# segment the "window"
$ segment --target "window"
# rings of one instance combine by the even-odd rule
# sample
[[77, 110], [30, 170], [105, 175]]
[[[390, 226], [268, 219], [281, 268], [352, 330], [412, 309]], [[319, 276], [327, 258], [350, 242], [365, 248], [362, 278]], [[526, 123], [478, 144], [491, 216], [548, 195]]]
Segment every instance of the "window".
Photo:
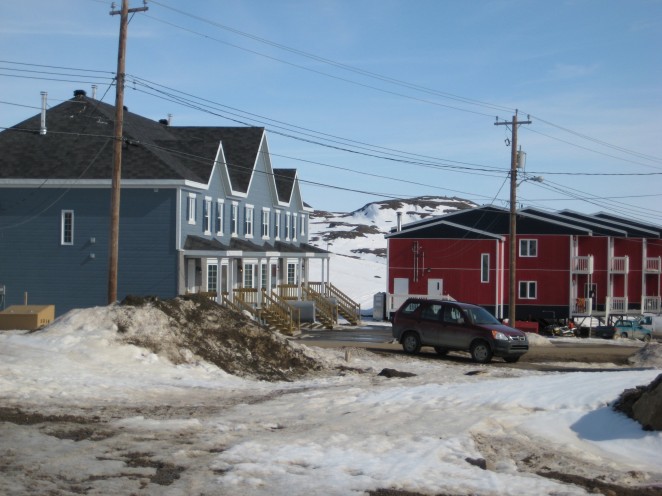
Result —
[[194, 225], [196, 222], [196, 195], [190, 192], [188, 196], [187, 209], [187, 215], [188, 223]]
[[306, 234], [306, 221], [307, 217], [306, 215], [302, 213], [300, 217], [300, 233], [303, 238]]
[[295, 263], [288, 263], [287, 266], [287, 284], [297, 284], [296, 278], [297, 270], [297, 264]]
[[437, 321], [441, 320], [440, 317], [440, 312], [442, 307], [441, 304], [426, 304], [421, 312], [421, 319]]
[[537, 240], [533, 239], [521, 239], [519, 246], [519, 257], [537, 257]]
[[281, 222], [281, 212], [277, 209], [274, 213], [274, 236], [276, 240], [280, 239], [280, 234], [281, 228], [280, 230]]
[[262, 211], [262, 238], [265, 239], [269, 239], [270, 215], [270, 210], [267, 208], [263, 208]]
[[237, 201], [232, 203], [231, 214], [231, 230], [232, 236], [237, 236], [238, 234], [238, 205]]
[[261, 267], [261, 288], [267, 288], [267, 280], [268, 278], [267, 265], [266, 263], [262, 263], [260, 267]]
[[291, 219], [291, 226], [292, 240], [295, 241], [297, 240], [297, 214], [293, 212]]
[[243, 268], [243, 273], [244, 275], [243, 280], [244, 288], [254, 288], [254, 276], [255, 264], [251, 263], [244, 263]]
[[61, 215], [61, 245], [74, 245], [74, 210], [62, 210]]
[[216, 231], [218, 235], [222, 235], [223, 233], [224, 208], [224, 200], [217, 200], [216, 223]]
[[218, 264], [207, 264], [207, 291], [212, 292], [218, 292]]
[[443, 313], [443, 322], [450, 324], [455, 324], [460, 325], [464, 323], [464, 317], [460, 309], [457, 307], [449, 305], [445, 305]]
[[489, 283], [490, 258], [489, 254], [481, 254], [481, 283]]
[[212, 201], [210, 197], [205, 197], [203, 212], [203, 225], [205, 234], [210, 234], [211, 232]]
[[254, 207], [251, 205], [246, 205], [245, 210], [245, 235], [248, 239], [253, 237], [253, 229]]
[[536, 299], [537, 295], [537, 282], [533, 281], [519, 281], [519, 298], [524, 299]]
[[406, 314], [411, 314], [413, 313], [420, 307], [421, 303], [420, 301], [412, 301], [407, 304], [403, 309], [402, 307], [401, 313]]
[[286, 212], [285, 216], [285, 235], [284, 239], [288, 241], [289, 241], [290, 237], [290, 230], [291, 214], [290, 212]]

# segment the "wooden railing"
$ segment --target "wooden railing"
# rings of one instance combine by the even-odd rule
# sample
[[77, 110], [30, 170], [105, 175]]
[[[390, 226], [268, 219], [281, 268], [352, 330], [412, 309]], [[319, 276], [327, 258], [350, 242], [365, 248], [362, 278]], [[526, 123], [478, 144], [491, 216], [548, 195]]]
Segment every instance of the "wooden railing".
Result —
[[258, 290], [254, 288], [237, 288], [233, 290], [234, 301], [238, 299], [242, 301], [247, 304], [257, 307], [259, 303], [258, 298]]
[[338, 304], [341, 315], [353, 325], [358, 325], [361, 321], [361, 313], [360, 304], [355, 302], [331, 283], [326, 283], [327, 295], [328, 296], [335, 298]]
[[594, 260], [592, 255], [587, 256], [573, 256], [571, 262], [571, 272], [577, 274], [592, 274], [594, 270]]
[[609, 313], [627, 313], [628, 307], [628, 297], [607, 297], [606, 302], [607, 308]]
[[610, 262], [610, 272], [612, 273], [627, 274], [629, 271], [629, 257], [626, 256], [622, 257], [611, 257]]
[[662, 273], [662, 257], [646, 257], [644, 269], [646, 273], [658, 274]]
[[224, 305], [227, 301], [228, 306], [232, 308], [241, 313], [246, 310], [250, 314], [257, 319], [259, 319], [259, 310], [256, 304], [249, 302], [245, 301], [241, 296], [251, 295], [248, 299], [252, 299], [253, 297], [250, 292], [244, 292], [236, 293], [237, 290], [235, 290], [234, 297], [231, 301], [224, 295]]
[[286, 300], [282, 299], [275, 293], [268, 293], [263, 287], [262, 292], [262, 303], [261, 316], [263, 320], [277, 328], [281, 332], [292, 335], [300, 328], [300, 310], [289, 305]]
[[277, 286], [276, 291], [279, 297], [286, 300], [299, 300], [299, 286], [294, 284], [282, 284]]
[[651, 313], [660, 313], [662, 309], [662, 298], [659, 296], [643, 296], [642, 299], [642, 306], [641, 304], [642, 313], [646, 312]]
[[329, 302], [324, 295], [312, 289], [308, 286], [303, 286], [302, 289], [303, 295], [306, 299], [315, 303], [316, 317], [327, 329], [332, 329], [338, 320], [337, 306]]

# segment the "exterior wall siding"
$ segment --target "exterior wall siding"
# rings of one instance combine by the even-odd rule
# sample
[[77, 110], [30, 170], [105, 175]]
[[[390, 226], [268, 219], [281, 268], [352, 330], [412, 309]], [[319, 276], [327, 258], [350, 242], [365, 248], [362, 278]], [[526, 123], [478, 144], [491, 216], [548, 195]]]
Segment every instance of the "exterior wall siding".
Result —
[[[409, 294], [428, 294], [428, 279], [443, 279], [443, 292], [458, 300], [467, 301], [481, 305], [495, 305], [497, 279], [496, 272], [496, 240], [421, 239], [409, 239], [389, 239], [389, 276], [388, 287], [390, 293], [394, 291], [393, 282], [394, 278], [409, 278]], [[481, 283], [481, 256], [484, 252], [490, 255], [489, 283]], [[418, 242], [419, 252], [419, 264], [416, 280], [414, 274], [414, 253], [411, 248]]]
[[[54, 304], [57, 316], [73, 308], [103, 305], [107, 304], [110, 189], [4, 189], [0, 202], [2, 221], [0, 228], [0, 284], [7, 286], [6, 305], [23, 304], [25, 291], [30, 304]], [[171, 297], [176, 295], [175, 204], [175, 190], [123, 189], [121, 195], [121, 213], [119, 239], [118, 296], [120, 300], [129, 294]], [[73, 245], [61, 245], [61, 210], [73, 210]]]

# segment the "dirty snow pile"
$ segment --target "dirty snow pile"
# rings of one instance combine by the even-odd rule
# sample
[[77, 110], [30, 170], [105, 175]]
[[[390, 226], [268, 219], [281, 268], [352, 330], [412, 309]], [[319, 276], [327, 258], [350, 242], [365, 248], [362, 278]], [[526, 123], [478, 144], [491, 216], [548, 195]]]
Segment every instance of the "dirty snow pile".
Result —
[[[624, 487], [645, 495], [662, 485], [662, 432], [649, 432], [610, 406], [624, 389], [650, 383], [662, 371], [662, 364], [649, 357], [638, 369], [560, 373], [549, 373], [421, 359], [397, 354], [378, 355], [355, 348], [347, 358], [343, 349], [311, 351], [307, 356], [323, 362], [324, 367], [292, 381], [263, 381], [238, 377], [203, 359], [174, 361], [141, 345], [127, 344], [125, 336], [139, 333], [138, 327], [149, 328], [150, 335], [168, 339], [173, 318], [164, 319], [136, 310], [132, 322], [119, 325], [112, 307], [72, 311], [47, 328], [37, 332], [12, 331], [0, 333], [0, 457], [3, 461], [0, 494], [23, 496], [36, 494], [247, 495], [371, 495], [382, 489], [407, 491], [414, 494], [497, 495], [582, 495], [594, 491], [619, 495]], [[406, 378], [389, 378], [378, 375], [385, 367], [416, 375]]]

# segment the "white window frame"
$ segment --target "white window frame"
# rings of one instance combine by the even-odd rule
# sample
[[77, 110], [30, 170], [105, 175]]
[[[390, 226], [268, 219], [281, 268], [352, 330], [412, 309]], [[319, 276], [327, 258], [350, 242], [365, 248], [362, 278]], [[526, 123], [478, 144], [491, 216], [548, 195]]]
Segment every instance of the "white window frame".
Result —
[[[519, 257], [527, 257], [532, 258], [538, 256], [538, 239], [519, 239]], [[530, 253], [534, 252], [534, 254]]]
[[[219, 282], [220, 274], [218, 261], [214, 260], [215, 261], [207, 261], [207, 291], [213, 291], [219, 294]], [[215, 287], [211, 288], [210, 281], [215, 279]], [[213, 269], [215, 269], [215, 274], [211, 274]]]
[[212, 199], [211, 197], [205, 197], [204, 201], [203, 216], [203, 222], [204, 234], [211, 234], [211, 233]]
[[231, 237], [238, 237], [238, 202], [234, 201], [233, 200], [231, 208]]
[[216, 219], [217, 225], [217, 235], [223, 235], [223, 231], [224, 225], [223, 227], [224, 215], [224, 200], [218, 198], [217, 203]]
[[194, 193], [189, 193], [187, 199], [187, 216], [188, 224], [192, 225], [196, 225], [196, 214], [197, 200], [196, 202], [197, 195]]
[[61, 245], [70, 246], [74, 244], [74, 210], [61, 210]]
[[519, 281], [518, 286], [518, 295], [519, 299], [530, 299], [532, 300], [537, 299], [537, 281]]
[[256, 288], [255, 283], [256, 285], [255, 269], [258, 265], [256, 260], [244, 260], [242, 264], [242, 286], [245, 288]]
[[280, 240], [281, 228], [281, 211], [279, 210], [275, 210], [274, 213], [274, 236], [275, 240]]
[[307, 229], [306, 228], [306, 221], [307, 217], [306, 214], [302, 213], [300, 215], [300, 235], [305, 238]]
[[254, 226], [254, 206], [247, 204], [245, 207], [244, 230], [246, 238], [253, 238]]
[[262, 239], [268, 240], [270, 237], [270, 217], [271, 215], [270, 208], [263, 207], [262, 210]]
[[[293, 284], [297, 284], [298, 261], [288, 261], [286, 267], [286, 281], [288, 285]], [[291, 275], [290, 268], [294, 267]]]
[[285, 234], [284, 239], [289, 242], [290, 238], [291, 218], [291, 213], [286, 211], [285, 216]]
[[481, 283], [490, 283], [490, 253], [482, 253], [481, 256]]
[[268, 289], [268, 267], [269, 267], [266, 261], [264, 261], [260, 263], [260, 272], [261, 288], [266, 289]]

